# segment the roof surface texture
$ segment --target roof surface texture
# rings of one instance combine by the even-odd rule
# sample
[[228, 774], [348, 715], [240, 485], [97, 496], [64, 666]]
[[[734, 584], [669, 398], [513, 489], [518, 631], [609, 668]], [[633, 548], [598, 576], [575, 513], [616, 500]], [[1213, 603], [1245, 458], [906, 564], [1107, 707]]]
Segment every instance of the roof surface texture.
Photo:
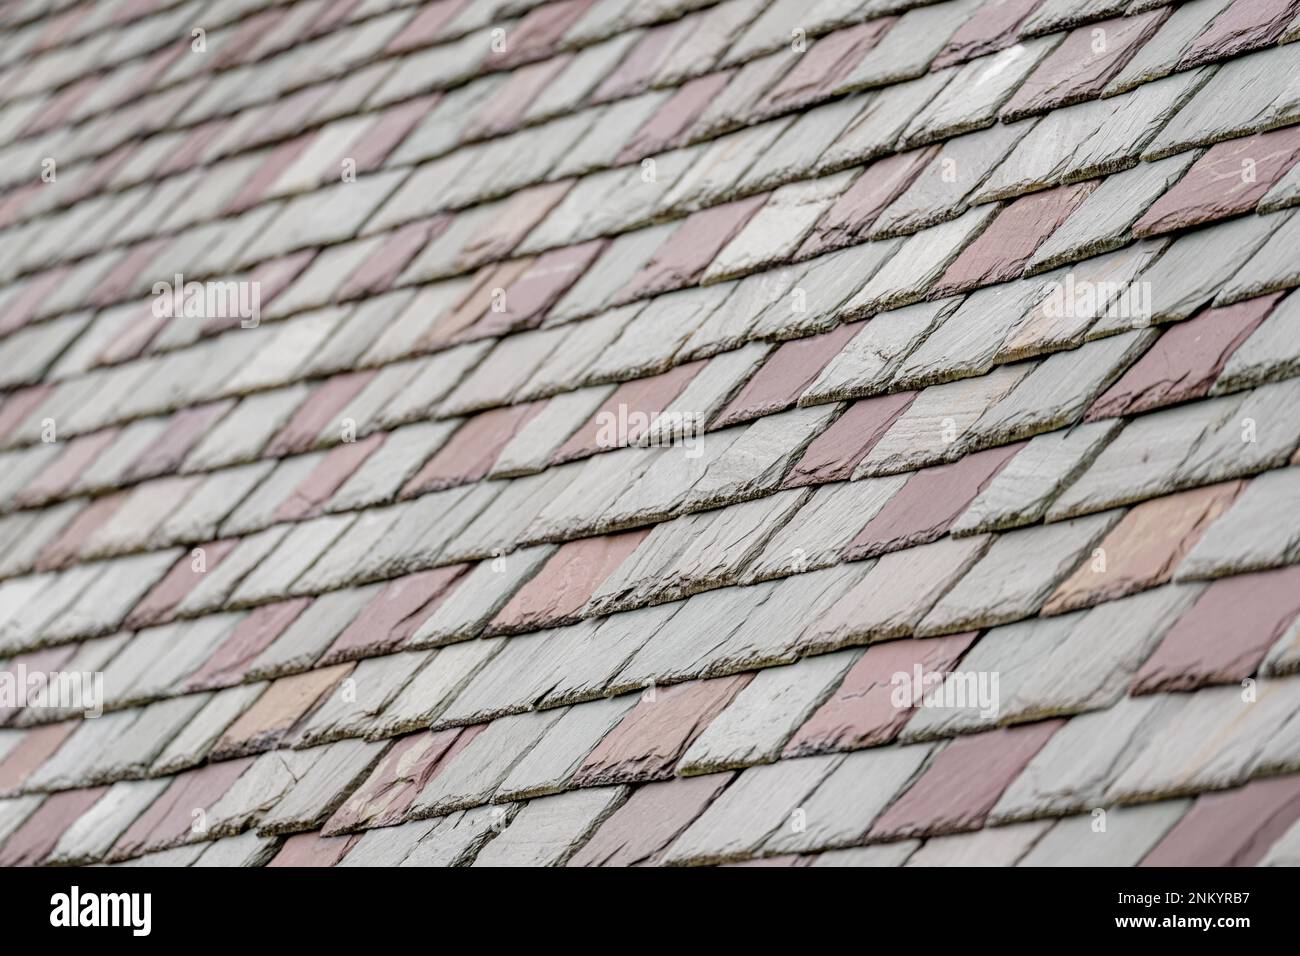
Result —
[[1300, 291], [1300, 0], [293, 0], [9, 0], [0, 14], [0, 864], [333, 865], [1271, 865], [1300, 860]]

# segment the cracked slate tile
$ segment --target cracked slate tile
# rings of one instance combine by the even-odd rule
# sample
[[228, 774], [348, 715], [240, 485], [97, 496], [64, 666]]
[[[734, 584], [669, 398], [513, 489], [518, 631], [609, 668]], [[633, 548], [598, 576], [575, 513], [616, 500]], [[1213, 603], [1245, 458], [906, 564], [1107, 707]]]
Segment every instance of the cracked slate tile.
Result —
[[255, 827], [260, 819], [275, 808], [289, 790], [301, 779], [324, 754], [323, 748], [309, 751], [273, 751], [260, 755], [201, 818], [202, 829], [197, 831], [208, 837], [223, 837], [233, 835]]
[[483, 848], [474, 859], [473, 866], [563, 866], [594, 831], [612, 815], [628, 796], [627, 787], [603, 787], [560, 794], [531, 801], [524, 806], [504, 830]]
[[683, 775], [703, 774], [777, 760], [787, 740], [840, 681], [853, 659], [853, 651], [813, 657], [791, 665], [762, 669], [709, 724], [686, 751], [676, 769]]
[[749, 675], [704, 681], [694, 681], [662, 688], [652, 687], [588, 755], [569, 782], [573, 787], [603, 786], [614, 783], [663, 779], [672, 776], [675, 765], [691, 744], [748, 683]]
[[1142, 861], [1142, 866], [1252, 866], [1258, 864], [1272, 844], [1300, 819], [1300, 777], [1290, 776], [1250, 782], [1242, 788], [1221, 793], [1202, 794]]
[[170, 848], [193, 840], [192, 826], [196, 809], [206, 814], [251, 764], [251, 757], [206, 765], [171, 778], [168, 786], [115, 842], [107, 857], [115, 860], [137, 855], [144, 851]]
[[486, 843], [494, 838], [513, 820], [519, 809], [516, 803], [456, 812], [442, 819], [409, 851], [401, 866], [460, 866], [469, 865]]
[[953, 522], [1024, 446], [1013, 445], [977, 453], [950, 464], [927, 468], [912, 474], [906, 483], [862, 529], [845, 552], [845, 559], [853, 560], [932, 541], [942, 536]]
[[881, 745], [891, 741], [911, 716], [913, 710], [895, 705], [894, 692], [896, 674], [912, 674], [918, 666], [925, 672], [947, 673], [976, 638], [974, 632], [925, 640], [899, 640], [873, 644], [858, 658], [826, 701], [799, 726], [782, 751], [783, 758], [803, 756], [830, 751], [853, 750]]
[[442, 819], [428, 819], [392, 826], [386, 826], [364, 831], [345, 857], [337, 864], [342, 867], [379, 866], [395, 867], [401, 865], [410, 855], [417, 844], [442, 823]]
[[1089, 606], [1162, 584], [1170, 579], [1174, 570], [1218, 517], [1228, 509], [1241, 490], [1241, 482], [1231, 482], [1186, 491], [1147, 501], [1127, 512], [1122, 520], [1110, 530], [1099, 546], [1051, 596], [1043, 608], [1043, 613], [1049, 615]]
[[941, 749], [927, 765], [922, 776], [874, 822], [870, 832], [872, 836], [893, 838], [902, 836], [937, 835], [981, 828], [1000, 796], [1034, 756], [1064, 723], [1058, 720], [1048, 720], [956, 739]]
[[401, 822], [414, 799], [445, 764], [447, 758], [458, 751], [452, 748], [459, 742], [463, 748], [462, 736], [472, 740], [473, 732], [454, 728], [442, 731], [415, 733], [397, 740], [374, 765], [369, 774], [323, 824], [322, 832], [328, 836], [373, 827], [388, 827]]
[[929, 636], [991, 626], [1032, 616], [1078, 561], [1120, 518], [1114, 511], [1079, 519], [1012, 531], [999, 535], [983, 556], [926, 615], [916, 629], [918, 636]]
[[388, 746], [388, 742], [370, 742], [353, 739], [336, 742], [321, 748], [322, 752], [308, 770], [298, 778], [272, 810], [260, 821], [259, 834], [272, 835], [318, 829], [367, 775]]

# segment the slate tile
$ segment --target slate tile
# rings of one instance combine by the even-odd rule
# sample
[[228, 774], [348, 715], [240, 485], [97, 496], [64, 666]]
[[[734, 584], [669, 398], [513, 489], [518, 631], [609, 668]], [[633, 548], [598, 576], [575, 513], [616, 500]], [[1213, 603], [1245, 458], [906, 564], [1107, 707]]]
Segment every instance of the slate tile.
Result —
[[1218, 143], [1197, 160], [1178, 183], [1156, 201], [1133, 226], [1133, 235], [1142, 237], [1195, 226], [1209, 221], [1226, 218], [1251, 210], [1294, 164], [1300, 153], [1300, 137], [1295, 129], [1282, 129]]
[[1288, 831], [1300, 814], [1300, 780], [1293, 776], [1254, 781], [1237, 790], [1202, 795], [1142, 861], [1142, 866], [1250, 866], [1258, 864], [1272, 843]]
[[[819, 166], [819, 161], [828, 148], [839, 138], [846, 128], [860, 114], [863, 104], [860, 97], [848, 97], [809, 107], [789, 120], [781, 122], [781, 132], [735, 183], [735, 189], [743, 193], [757, 192], [786, 184], [796, 185], [795, 181], [808, 179]], [[832, 177], [837, 184], [841, 181]]]
[[200, 575], [217, 566], [236, 546], [237, 541], [230, 539], [200, 545], [181, 557], [172, 568], [144, 597], [131, 611], [124, 622], [127, 627], [135, 629], [157, 624], [169, 619], [177, 606], [201, 580]]
[[1177, 569], [1178, 579], [1194, 579], [1275, 567], [1292, 560], [1300, 535], [1288, 506], [1295, 496], [1295, 473], [1293, 469], [1280, 469], [1260, 476], [1251, 481], [1224, 516], [1212, 524]]
[[427, 652], [390, 654], [361, 660], [335, 693], [323, 697], [319, 707], [297, 728], [293, 745], [298, 748], [311, 747], [347, 738], [370, 737], [380, 715], [432, 656]]
[[862, 109], [840, 137], [825, 151], [818, 164], [820, 171], [830, 171], [862, 163], [889, 153], [912, 121], [948, 84], [950, 77], [943, 73], [929, 73], [915, 79], [892, 85], [881, 90], [858, 95]]
[[710, 425], [714, 428], [721, 428], [776, 412], [792, 405], [809, 385], [815, 380], [832, 357], [838, 354], [858, 330], [849, 325], [843, 325], [827, 333], [786, 342], [775, 351]]
[[808, 865], [815, 867], [895, 867], [902, 866], [908, 857], [922, 845], [920, 840], [897, 841], [898, 842], [823, 852], [815, 855]]
[[33, 727], [22, 731], [6, 732], [6, 737], [11, 733], [20, 735], [17, 743], [5, 750], [3, 762], [0, 767], [0, 792], [11, 794], [21, 788], [29, 777], [44, 764], [81, 725], [80, 721], [70, 720]]
[[337, 865], [345, 867], [393, 867], [401, 865], [410, 855], [420, 841], [443, 823], [442, 819], [414, 821], [396, 826], [381, 827], [364, 831], [343, 860]]
[[1155, 33], [1108, 85], [1105, 94], [1110, 95], [1129, 90], [1145, 82], [1168, 75], [1178, 67], [1184, 55], [1194, 41], [1233, 0], [1198, 0], [1194, 2], [1175, 5], [1168, 17]]
[[609, 448], [638, 443], [652, 420], [664, 411], [703, 368], [702, 363], [694, 362], [676, 366], [658, 374], [625, 382], [617, 387], [577, 430], [563, 442], [552, 457], [552, 463], [559, 463]]
[[269, 863], [267, 867], [328, 867], [337, 865], [355, 845], [358, 840], [357, 836], [325, 837], [316, 832], [306, 832], [289, 836]]
[[259, 820], [271, 812], [300, 779], [306, 776], [325, 753], [324, 748], [310, 751], [270, 751], [256, 758], [200, 820], [200, 828], [197, 832], [205, 836], [225, 837], [256, 827]]
[[1019, 276], [1039, 245], [1071, 215], [1095, 188], [1096, 182], [1085, 182], [1048, 190], [1019, 198], [1008, 206], [968, 245], [948, 268], [931, 294], [939, 296], [950, 295], [976, 286], [1009, 280]]
[[635, 162], [681, 144], [691, 127], [711, 101], [717, 96], [733, 76], [729, 70], [700, 76], [683, 83], [623, 147], [616, 160], [618, 164]]
[[505, 445], [543, 407], [540, 402], [500, 407], [472, 416], [450, 437], [403, 488], [402, 496], [409, 496], [478, 480], [486, 476]]
[[929, 147], [884, 157], [869, 165], [819, 218], [798, 252], [799, 257], [811, 256], [865, 240], [878, 216], [898, 198], [929, 165], [939, 148]]
[[1071, 521], [1020, 529], [999, 535], [984, 555], [930, 611], [916, 629], [920, 637], [985, 627], [1032, 616], [1083, 555], [1118, 521], [1120, 516], [1112, 511]]
[[912, 867], [945, 866], [1014, 866], [1031, 850], [1052, 824], [1048, 821], [1034, 821], [1008, 826], [987, 828], [970, 833], [964, 833], [930, 839], [907, 860], [905, 866]]
[[705, 728], [735, 697], [748, 682], [747, 676], [704, 680], [655, 689], [641, 699], [587, 757], [572, 779], [571, 785], [580, 787], [603, 786], [611, 783], [662, 779], [671, 776], [677, 761]]
[[798, 640], [801, 650], [820, 651], [908, 635], [938, 599], [978, 558], [989, 543], [985, 538], [948, 539], [888, 554], [873, 565], [864, 578], [847, 592], [818, 619], [811, 621]]
[[1117, 807], [1104, 810], [1104, 829], [1097, 829], [1097, 818], [1091, 813], [1070, 817], [1057, 821], [1019, 861], [1020, 866], [1136, 866], [1179, 820], [1187, 810], [1190, 801], [1174, 800], [1132, 807]]
[[274, 748], [303, 716], [332, 688], [352, 670], [351, 665], [343, 664], [279, 678], [272, 682], [266, 692], [227, 729], [213, 746], [211, 758], [219, 760]]
[[116, 860], [138, 855], [145, 851], [171, 848], [192, 841], [195, 809], [205, 814], [242, 774], [252, 761], [249, 757], [212, 764], [172, 777], [168, 786], [114, 843], [108, 858]]
[[939, 68], [962, 62], [984, 54], [999, 50], [1014, 43], [1019, 27], [1038, 5], [1041, 0], [992, 0], [981, 5], [978, 10], [963, 23], [934, 60], [933, 67]]
[[259, 656], [309, 606], [309, 599], [300, 598], [264, 605], [254, 609], [240, 620], [211, 655], [187, 680], [184, 688], [187, 692], [211, 689], [241, 683], [251, 662]]
[[1255, 217], [1242, 217], [1247, 224], [1256, 219], [1260, 224], [1256, 232], [1269, 236], [1263, 245], [1249, 247], [1257, 250], [1219, 293], [1215, 299], [1216, 304], [1226, 304], [1280, 289], [1292, 287], [1296, 281], [1296, 270], [1293, 262], [1287, 258], [1286, 251], [1292, 247], [1300, 227], [1300, 220], [1293, 215], [1283, 218], [1286, 214], [1268, 214]]
[[185, 727], [167, 743], [155, 760], [149, 771], [154, 774], [179, 772], [202, 763], [208, 752], [228, 726], [256, 701], [268, 685], [258, 682], [224, 689], [213, 694]]
[[934, 540], [942, 535], [971, 502], [1013, 459], [1023, 446], [1014, 445], [969, 455], [954, 463], [921, 470], [913, 474], [906, 483], [862, 529], [845, 552], [846, 559], [854, 560]]
[[669, 848], [662, 860], [667, 864], [727, 862], [746, 858], [757, 853], [771, 834], [778, 832], [800, 806], [841, 762], [839, 754], [786, 761], [748, 769], [739, 775], [684, 832]]
[[927, 640], [890, 641], [871, 645], [856, 661], [831, 695], [798, 729], [785, 745], [782, 756], [788, 758], [838, 750], [852, 750], [889, 743], [910, 718], [912, 710], [895, 706], [893, 698], [895, 674], [911, 674], [918, 665], [925, 672], [947, 673], [973, 641], [976, 634], [968, 633]]
[[788, 73], [768, 91], [756, 108], [760, 114], [769, 114], [803, 106], [836, 89], [839, 84], [895, 22], [889, 18], [880, 18], [836, 31], [813, 41]]
[[474, 859], [473, 866], [564, 866], [592, 832], [606, 820], [627, 797], [627, 787], [607, 787], [566, 793], [534, 800], [525, 805], [502, 832], [482, 849]]
[[627, 801], [614, 812], [568, 862], [568, 866], [632, 866], [657, 864], [670, 844], [698, 817], [732, 779], [732, 774], [724, 773], [650, 783], [636, 788]]
[[776, 760], [783, 746], [795, 730], [840, 681], [854, 656], [852, 651], [810, 658], [788, 666], [767, 668], [758, 672], [691, 744], [677, 768], [680, 774], [704, 774]]
[[1002, 111], [1003, 118], [1015, 119], [1098, 96], [1111, 80], [1159, 28], [1169, 14], [1167, 10], [1155, 10], [1147, 13], [1098, 21], [1072, 30], [1028, 77]]
[[1034, 36], [1053, 32], [1095, 20], [1121, 11], [1132, 4], [1116, 0], [1046, 0], [1023, 23], [1020, 30], [1021, 36]]
[[1296, 322], [1295, 316], [1300, 313], [1300, 298], [1289, 296], [1279, 302], [1280, 293], [1242, 301], [1223, 310], [1210, 310], [1225, 320], [1236, 319], [1234, 326], [1245, 333], [1241, 340], [1234, 339], [1232, 349], [1219, 369], [1211, 390], [1217, 393], [1231, 391], [1276, 376], [1294, 366], [1288, 331]]
[[564, 790], [570, 778], [600, 741], [638, 700], [634, 694], [568, 707], [536, 745], [514, 766], [501, 784], [496, 800], [519, 800], [557, 793]]
[[465, 569], [464, 565], [450, 565], [393, 579], [383, 585], [363, 607], [345, 624], [319, 660], [324, 663], [331, 664], [400, 648], [403, 643], [452, 590]]
[[1169, 581], [1173, 570], [1201, 537], [1208, 526], [1227, 509], [1240, 491], [1240, 483], [1225, 483], [1175, 494], [1145, 502], [1129, 511], [1101, 542], [1097, 549], [1051, 596], [1043, 607], [1043, 613], [1049, 615], [1089, 606]]
[[54, 849], [62, 836], [77, 820], [103, 797], [108, 788], [98, 787], [89, 789], [69, 790], [49, 796], [8, 838], [0, 849], [0, 861], [7, 866], [36, 865], [43, 861]]
[[344, 740], [326, 746], [306, 772], [293, 783], [284, 796], [260, 823], [259, 832], [268, 835], [316, 829], [333, 813], [360, 781], [364, 779], [387, 747], [387, 743]]
[[[646, 607], [600, 619], [589, 619], [577, 626], [580, 632], [570, 652], [545, 675], [550, 686], [538, 706], [553, 706], [593, 699], [599, 696], [633, 656], [654, 637], [663, 623], [675, 615], [685, 606], [685, 602]], [[700, 595], [702, 600], [726, 593], [725, 589]]]
[[404, 733], [439, 722], [441, 715], [476, 674], [501, 648], [503, 638], [464, 642], [439, 649], [428, 663], [416, 673], [376, 719], [368, 735], [373, 739]]
[[1234, 2], [1217, 16], [1204, 32], [1198, 35], [1178, 64], [1183, 69], [1234, 56], [1255, 48], [1272, 45], [1280, 39], [1297, 14], [1297, 7], [1288, 0], [1270, 0], [1262, 5]]
[[957, 739], [940, 750], [926, 768], [920, 779], [877, 819], [871, 829], [871, 835], [881, 837], [942, 834], [980, 828], [1003, 792], [1063, 723], [1058, 720], [1049, 720]]
[[337, 424], [335, 417], [341, 408], [364, 388], [373, 376], [374, 372], [357, 372], [334, 376], [316, 388], [290, 421], [271, 441], [266, 453], [277, 457], [307, 450], [313, 444], [322, 430], [332, 424]]
[[659, 293], [690, 284], [700, 277], [714, 257], [744, 226], [762, 205], [766, 197], [756, 196], [693, 213], [679, 226], [643, 268], [620, 293], [620, 298], [625, 301]]
[[408, 647], [422, 648], [475, 636], [507, 603], [511, 598], [542, 566], [555, 550], [549, 546], [537, 546], [481, 562], [468, 571], [458, 582], [455, 588], [410, 636]]
[[397, 823], [404, 817], [411, 802], [442, 765], [442, 761], [460, 734], [459, 728], [433, 733], [416, 733], [400, 739], [383, 755], [362, 783], [326, 821], [322, 833], [332, 835], [366, 827], [387, 827]]

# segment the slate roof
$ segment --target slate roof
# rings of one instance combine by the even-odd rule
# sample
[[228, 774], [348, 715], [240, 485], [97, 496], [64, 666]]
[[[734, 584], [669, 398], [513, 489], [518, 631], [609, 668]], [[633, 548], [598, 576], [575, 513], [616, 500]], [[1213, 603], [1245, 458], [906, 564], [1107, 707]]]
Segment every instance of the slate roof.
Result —
[[[1300, 3], [1295, 0], [220, 0], [11, 0], [0, 7], [0, 649], [5, 671], [103, 673], [104, 716], [38, 706], [0, 710], [0, 863], [171, 865], [1061, 865], [1288, 865], [1300, 862], [1300, 264]], [[158, 316], [154, 285], [176, 277], [260, 289], [260, 322], [234, 315]], [[895, 674], [996, 676], [998, 707], [900, 705]]]

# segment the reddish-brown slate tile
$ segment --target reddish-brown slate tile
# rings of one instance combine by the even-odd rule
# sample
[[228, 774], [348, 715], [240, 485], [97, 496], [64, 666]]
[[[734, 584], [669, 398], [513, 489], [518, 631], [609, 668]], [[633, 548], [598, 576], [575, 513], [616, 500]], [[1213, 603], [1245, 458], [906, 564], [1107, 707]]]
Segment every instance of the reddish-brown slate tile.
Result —
[[832, 696], [801, 725], [784, 749], [784, 757], [802, 756], [836, 750], [858, 749], [887, 743], [897, 735], [915, 710], [896, 706], [893, 701], [893, 676], [898, 673], [912, 675], [918, 667], [925, 674], [946, 674], [975, 640], [977, 631], [930, 639], [902, 639], [871, 645], [848, 672]]
[[52, 542], [47, 545], [36, 558], [35, 567], [38, 571], [53, 570], [63, 567], [75, 560], [88, 540], [110, 520], [127, 498], [127, 492], [117, 492], [92, 500], [86, 504]]
[[600, 584], [630, 555], [649, 533], [649, 528], [615, 534], [595, 536], [567, 542], [558, 549], [535, 576], [519, 590], [488, 626], [488, 633], [510, 633], [556, 626], [574, 621]]
[[969, 455], [954, 463], [920, 470], [912, 475], [904, 486], [895, 494], [850, 543], [845, 552], [845, 560], [855, 560], [934, 540], [943, 535], [956, 518], [1025, 444], [1021, 442]]
[[269, 189], [280, 176], [293, 165], [314, 141], [319, 132], [313, 131], [296, 137], [271, 149], [263, 163], [258, 166], [222, 210], [223, 215], [231, 215], [241, 212], [266, 198]]
[[83, 101], [101, 82], [98, 77], [90, 76], [78, 80], [52, 96], [23, 128], [18, 135], [26, 137], [49, 131], [64, 124]]
[[597, 239], [579, 245], [563, 247], [542, 254], [524, 271], [505, 286], [500, 311], [490, 306], [474, 324], [470, 333], [475, 337], [495, 335], [524, 328], [531, 328], [540, 323], [545, 313], [582, 274], [607, 245], [607, 240]]
[[120, 432], [118, 428], [109, 428], [94, 433], [78, 436], [69, 441], [63, 453], [44, 469], [25, 487], [15, 495], [15, 503], [21, 506], [36, 505], [61, 496], [73, 486], [84, 471], [99, 455], [106, 448], [116, 440]]
[[1137, 51], [1156, 31], [1168, 16], [1167, 7], [1131, 17], [1120, 17], [1080, 26], [1069, 33], [1064, 41], [1051, 52], [1023, 82], [1000, 113], [1005, 118], [1017, 118], [1097, 97], [1111, 80], [1132, 58]]
[[456, 307], [436, 320], [432, 327], [416, 344], [417, 349], [442, 347], [453, 342], [477, 337], [475, 323], [491, 310], [495, 302], [514, 281], [531, 267], [534, 261], [531, 256], [505, 262], [486, 265], [474, 275], [469, 291]]
[[81, 724], [80, 718], [51, 724], [46, 724], [26, 729], [22, 740], [0, 760], [0, 795], [15, 791], [22, 786], [28, 777], [46, 761]]
[[811, 42], [794, 66], [761, 100], [756, 110], [762, 114], [778, 112], [810, 103], [833, 92], [835, 85], [845, 78], [896, 21], [892, 18], [878, 18], [830, 33]]
[[312, 447], [323, 430], [332, 424], [339, 424], [336, 420], [338, 413], [367, 386], [377, 373], [373, 371], [359, 371], [334, 375], [315, 388], [310, 395], [299, 407], [292, 418], [270, 442], [264, 454], [269, 457], [279, 457], [304, 451]]
[[934, 758], [922, 776], [875, 822], [871, 836], [891, 838], [965, 831], [979, 828], [1002, 794], [1064, 721], [1048, 720], [958, 738], [942, 749]]
[[601, 450], [635, 443], [659, 414], [681, 393], [706, 364], [704, 359], [674, 367], [663, 373], [629, 381], [620, 385], [592, 415], [554, 454], [551, 462], [559, 463], [590, 455]]
[[810, 257], [864, 240], [878, 215], [903, 193], [930, 163], [941, 147], [936, 145], [884, 157], [867, 166], [854, 182], [821, 217], [797, 254], [796, 258]]
[[166, 430], [153, 442], [126, 468], [120, 478], [125, 484], [141, 479], [175, 472], [185, 457], [218, 421], [225, 416], [236, 403], [233, 398], [222, 401], [184, 408], [173, 414]]
[[386, 433], [379, 432], [359, 441], [341, 443], [326, 454], [317, 466], [280, 505], [273, 518], [277, 522], [296, 520], [318, 514], [320, 509], [372, 454], [377, 451], [387, 437]]
[[960, 27], [932, 63], [932, 69], [939, 69], [1005, 48], [1015, 43], [1019, 26], [1039, 4], [1041, 0], [987, 0]]
[[140, 278], [170, 243], [169, 239], [153, 239], [136, 243], [102, 276], [96, 282], [96, 286], [91, 298], [91, 303], [98, 306], [108, 305], [119, 302], [128, 297]]
[[[170, 571], [141, 600], [126, 618], [124, 626], [130, 630], [161, 623], [169, 619], [173, 610], [202, 580], [204, 574], [215, 569], [226, 556], [239, 544], [239, 540], [231, 538], [206, 544], [188, 551], [180, 557]], [[195, 551], [202, 551], [201, 559]]]
[[713, 428], [725, 427], [780, 411], [794, 404], [800, 395], [818, 376], [830, 360], [835, 357], [860, 330], [856, 325], [842, 324], [828, 332], [785, 342], [770, 356], [711, 424]]
[[380, 293], [387, 290], [434, 235], [447, 221], [443, 216], [413, 221], [395, 230], [389, 235], [389, 239], [368, 258], [346, 279], [336, 295], [337, 301], [346, 301]]
[[1158, 199], [1132, 227], [1133, 236], [1143, 237], [1182, 229], [1249, 211], [1295, 164], [1300, 155], [1300, 126], [1282, 129], [1226, 141], [1212, 146], [1171, 189]]
[[1300, 774], [1252, 781], [1239, 789], [1203, 795], [1142, 861], [1140, 866], [1199, 866], [1204, 867], [1253, 866], [1261, 860], [1270, 848], [1300, 817]]
[[575, 786], [593, 786], [625, 781], [662, 779], [671, 776], [674, 766], [690, 744], [749, 681], [752, 673], [731, 677], [689, 682], [668, 687], [653, 687], [646, 691], [641, 700], [597, 746], [575, 774], [571, 783]]
[[854, 402], [835, 422], [813, 441], [785, 479], [783, 487], [794, 487], [848, 479], [860, 461], [864, 458], [900, 415], [904, 413], [916, 395], [914, 390], [870, 397]]
[[707, 107], [717, 96], [731, 79], [732, 71], [723, 71], [698, 77], [683, 84], [646, 122], [623, 148], [616, 159], [617, 164], [633, 163], [676, 146]]
[[407, 51], [427, 46], [436, 41], [444, 28], [469, 4], [472, 0], [436, 0], [423, 6], [394, 39], [389, 42], [386, 51], [391, 53]]
[[1271, 647], [1300, 612], [1300, 564], [1285, 568], [1218, 579], [1209, 585], [1193, 606], [1173, 626], [1135, 677], [1133, 693], [1191, 690], [1210, 683], [1236, 683], [1253, 674]]
[[64, 791], [48, 796], [25, 822], [0, 847], [0, 866], [31, 866], [39, 864], [54, 848], [63, 833], [107, 792], [108, 787], [100, 787]]
[[339, 664], [277, 679], [222, 735], [212, 749], [211, 759], [219, 759], [251, 753], [271, 748], [306, 714], [312, 709], [322, 695], [335, 686], [352, 668], [353, 664]]
[[[46, 384], [21, 389], [7, 395], [0, 403], [0, 440], [7, 438], [10, 432], [26, 419], [45, 400], [50, 396], [54, 386]], [[0, 327], [0, 334], [10, 331]]]
[[268, 863], [267, 867], [332, 867], [340, 862], [361, 838], [361, 834], [331, 837], [322, 836], [320, 832], [315, 831], [295, 834], [288, 837], [274, 858]]
[[102, 351], [95, 357], [95, 364], [102, 365], [118, 364], [140, 357], [154, 340], [168, 325], [173, 319], [166, 316], [157, 316], [153, 314], [152, 301], [147, 304], [141, 304], [121, 334], [106, 344]]
[[1034, 193], [1017, 199], [1001, 211], [993, 221], [952, 263], [931, 293], [932, 297], [940, 297], [975, 287], [1009, 280], [1018, 277], [1041, 243], [1067, 219], [1100, 181], [1093, 180]]
[[739, 232], [753, 215], [766, 203], [768, 196], [764, 194], [716, 206], [691, 214], [668, 236], [664, 243], [618, 296], [624, 301], [655, 294], [688, 285], [696, 281], [721, 249]]
[[1243, 486], [1241, 481], [1233, 481], [1199, 488], [1145, 501], [1130, 510], [1070, 577], [1060, 585], [1042, 608], [1043, 615], [1057, 614], [1115, 599], [1168, 581], [1175, 567], [1196, 543], [1209, 525], [1228, 508]]
[[590, 839], [568, 862], [567, 866], [622, 866], [655, 865], [664, 851], [708, 806], [729, 783], [734, 774], [727, 772], [655, 782], [639, 787], [625, 803], [607, 819]]
[[409, 134], [436, 106], [440, 98], [440, 94], [431, 94], [400, 103], [383, 111], [372, 124], [367, 126], [329, 168], [331, 172], [337, 170], [341, 172], [343, 159], [352, 159], [355, 163], [358, 174], [378, 169], [393, 150], [404, 141]]
[[334, 663], [385, 652], [400, 647], [452, 591], [468, 565], [457, 564], [408, 575], [390, 581], [368, 602], [322, 656], [321, 663]]
[[1284, 293], [1276, 293], [1225, 307], [1206, 310], [1189, 320], [1171, 325], [1161, 336], [1089, 409], [1085, 417], [1087, 421], [1136, 414], [1205, 396], [1233, 352], [1264, 320]]
[[289, 600], [262, 605], [249, 612], [217, 648], [212, 655], [186, 682], [185, 691], [189, 692], [228, 686], [241, 682], [249, 667], [311, 603], [311, 598], [296, 598]]
[[477, 414], [468, 419], [405, 486], [401, 495], [409, 496], [478, 480], [485, 476], [503, 449], [524, 424], [540, 411], [545, 401], [500, 407]]
[[505, 50], [488, 58], [492, 66], [499, 68], [542, 57], [550, 53], [569, 28], [575, 24], [596, 0], [560, 0], [542, 4], [533, 8], [508, 34]]
[[624, 56], [616, 68], [602, 82], [591, 97], [591, 102], [598, 103], [627, 97], [643, 91], [649, 84], [658, 70], [664, 58], [679, 39], [682, 30], [689, 27], [688, 20], [680, 19], [650, 28], [628, 54]]
[[537, 96], [572, 61], [572, 54], [565, 54], [527, 65], [511, 72], [507, 77], [492, 93], [488, 100], [477, 109], [462, 133], [462, 142], [503, 134], [519, 126], [529, 106]]
[[170, 784], [118, 839], [109, 854], [109, 859], [118, 859], [136, 855], [148, 849], [161, 849], [185, 842], [194, 822], [194, 811], [210, 809], [250, 765], [253, 757], [211, 763], [177, 775]]
[[399, 739], [380, 761], [370, 775], [324, 825], [322, 833], [332, 835], [360, 828], [395, 825], [400, 822], [414, 799], [445, 763], [445, 759], [460, 736], [468, 732], [460, 728], [452, 728], [434, 732], [419, 732]]
[[1191, 45], [1179, 63], [1179, 69], [1187, 69], [1197, 65], [1238, 55], [1245, 51], [1275, 44], [1300, 13], [1300, 3], [1295, 0], [1238, 0], [1217, 16], [1210, 25]]

